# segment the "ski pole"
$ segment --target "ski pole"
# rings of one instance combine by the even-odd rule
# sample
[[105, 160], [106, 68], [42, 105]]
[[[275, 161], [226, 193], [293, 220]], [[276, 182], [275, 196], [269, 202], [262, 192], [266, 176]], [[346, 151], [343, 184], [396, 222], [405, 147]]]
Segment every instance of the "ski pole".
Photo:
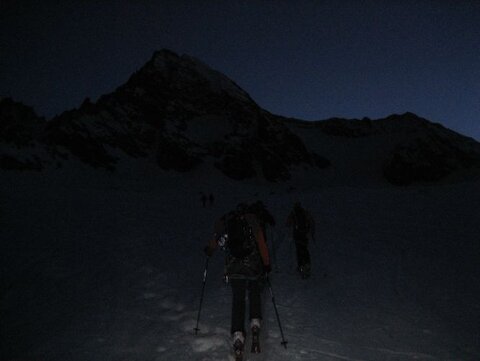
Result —
[[211, 258], [207, 256], [206, 258], [205, 267], [203, 275], [203, 283], [201, 292], [200, 303], [197, 317], [196, 326], [194, 329], [195, 333], [196, 336], [199, 330], [198, 326], [199, 326], [200, 315], [203, 301], [204, 293], [206, 282], [208, 268], [209, 258]]
[[287, 350], [287, 345], [288, 341], [285, 340], [282, 327], [281, 324], [279, 315], [276, 304], [275, 299], [272, 288], [271, 283], [269, 279], [268, 274], [266, 274], [266, 279], [269, 289], [271, 295], [272, 301], [274, 308], [276, 316], [280, 331], [282, 339], [281, 345], [283, 345]]

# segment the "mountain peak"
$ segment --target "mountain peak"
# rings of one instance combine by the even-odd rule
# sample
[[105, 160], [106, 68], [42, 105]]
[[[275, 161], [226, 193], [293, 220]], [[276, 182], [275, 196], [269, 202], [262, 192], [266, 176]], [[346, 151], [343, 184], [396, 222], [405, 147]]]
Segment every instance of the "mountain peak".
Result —
[[414, 120], [425, 120], [425, 119], [412, 112], [408, 111], [407, 112], [400, 114], [392, 114], [385, 119], [395, 119]]
[[166, 49], [162, 49], [162, 50], [155, 51], [152, 56], [150, 61], [147, 64], [153, 65], [153, 67], [161, 71], [163, 69], [164, 69], [167, 64], [172, 64], [176, 62], [178, 62], [177, 63], [181, 61], [181, 56], [170, 50]]
[[161, 83], [175, 84], [176, 87], [187, 88], [203, 86], [205, 91], [212, 92], [216, 94], [225, 94], [235, 99], [255, 103], [248, 94], [233, 81], [223, 74], [211, 68], [199, 60], [189, 55], [179, 55], [172, 51], [167, 49], [163, 49], [154, 52], [151, 60], [139, 71], [155, 77]]

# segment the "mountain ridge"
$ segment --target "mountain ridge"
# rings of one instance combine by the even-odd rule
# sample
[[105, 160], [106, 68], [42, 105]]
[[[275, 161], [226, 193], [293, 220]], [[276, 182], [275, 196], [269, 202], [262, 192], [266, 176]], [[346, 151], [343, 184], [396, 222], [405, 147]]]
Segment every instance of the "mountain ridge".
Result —
[[[301, 129], [307, 129], [320, 137], [327, 136], [339, 140], [367, 137], [391, 137], [395, 145], [384, 158], [382, 167], [383, 177], [390, 183], [404, 185], [419, 181], [438, 181], [458, 171], [480, 167], [480, 145], [476, 142], [409, 112], [376, 120], [365, 118], [358, 120], [335, 118], [311, 122], [275, 115], [263, 109], [242, 89], [226, 76], [188, 55], [179, 55], [166, 49], [154, 52], [149, 61], [113, 92], [103, 95], [93, 104], [87, 97], [78, 109], [68, 110], [48, 121], [35, 115], [32, 109], [11, 100], [0, 100], [0, 130], [8, 135], [1, 138], [0, 167], [4, 169], [38, 170], [53, 165], [59, 167], [73, 157], [94, 167], [114, 171], [121, 158], [117, 150], [129, 157], [150, 159], [165, 171], [187, 172], [209, 163], [226, 176], [236, 180], [262, 178], [272, 182], [287, 181], [299, 166], [316, 173], [330, 167], [332, 162], [326, 154], [330, 151], [320, 147], [314, 142], [307, 145]], [[13, 128], [29, 141], [22, 142], [10, 133]], [[39, 156], [34, 149], [41, 147], [43, 156]], [[7, 115], [15, 113], [24, 115]]]

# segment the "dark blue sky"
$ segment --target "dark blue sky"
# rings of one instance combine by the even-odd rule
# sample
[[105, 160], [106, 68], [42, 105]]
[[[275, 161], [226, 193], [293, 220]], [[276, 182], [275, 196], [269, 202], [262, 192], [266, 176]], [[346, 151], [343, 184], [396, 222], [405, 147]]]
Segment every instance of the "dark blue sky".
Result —
[[34, 107], [39, 114], [49, 117], [79, 105], [87, 96], [94, 100], [125, 82], [131, 74], [149, 60], [155, 50], [168, 48], [178, 53], [192, 55], [231, 78], [249, 93], [260, 106], [276, 114], [310, 120], [324, 119], [335, 116], [350, 118], [379, 118], [394, 113], [412, 112], [480, 140], [480, 1], [451, 0], [346, 1], [280, 0], [171, 1], [123, 0], [41, 1], [1, 0], [0, 5], [0, 95], [12, 97]]

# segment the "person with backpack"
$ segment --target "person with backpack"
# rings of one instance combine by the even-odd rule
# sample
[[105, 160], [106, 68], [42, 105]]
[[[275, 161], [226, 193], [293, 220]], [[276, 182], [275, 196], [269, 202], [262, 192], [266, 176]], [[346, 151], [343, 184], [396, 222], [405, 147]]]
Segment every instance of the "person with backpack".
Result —
[[245, 323], [246, 295], [248, 291], [250, 328], [252, 335], [252, 352], [256, 353], [260, 352], [259, 337], [262, 317], [261, 306], [261, 278], [271, 270], [268, 250], [263, 233], [257, 218], [253, 213], [249, 213], [246, 205], [240, 204], [235, 211], [230, 212], [219, 219], [215, 225], [214, 235], [205, 249], [206, 256], [211, 257], [215, 249], [219, 247], [225, 250], [226, 254], [225, 265], [225, 274], [231, 285], [232, 292], [231, 332], [233, 340], [233, 348], [236, 360], [242, 360], [246, 334]]
[[300, 202], [295, 202], [294, 206], [287, 219], [286, 225], [293, 228], [293, 239], [295, 243], [298, 269], [302, 278], [306, 278], [310, 277], [311, 269], [311, 263], [310, 254], [308, 248], [309, 235], [313, 240], [315, 228], [315, 224], [312, 215], [304, 208], [303, 208]]

